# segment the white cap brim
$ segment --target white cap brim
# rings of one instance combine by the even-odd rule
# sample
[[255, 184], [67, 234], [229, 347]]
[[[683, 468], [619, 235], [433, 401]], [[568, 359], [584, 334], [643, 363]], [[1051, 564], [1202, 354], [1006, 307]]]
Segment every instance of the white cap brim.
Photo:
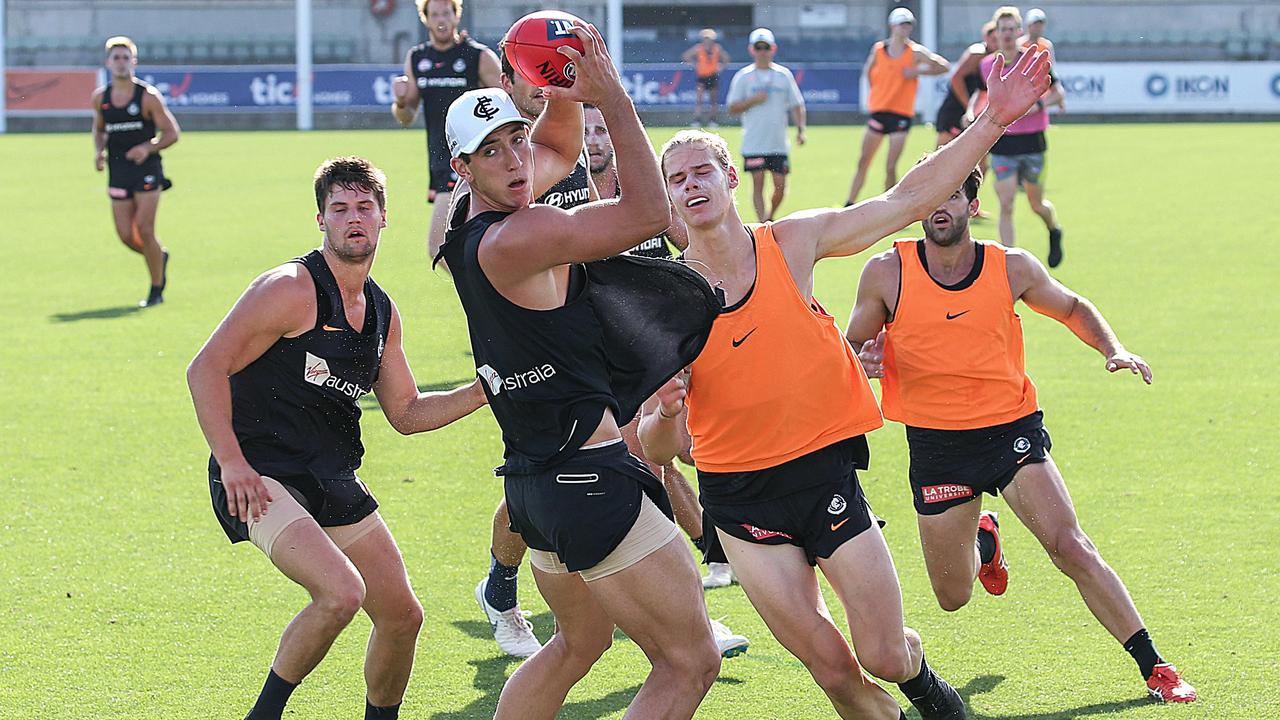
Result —
[[452, 157], [474, 153], [487, 137], [500, 128], [513, 123], [521, 123], [528, 126], [533, 124], [520, 114], [509, 95], [499, 88], [482, 88], [469, 91], [458, 97], [450, 106], [447, 112], [445, 125], [446, 139]]

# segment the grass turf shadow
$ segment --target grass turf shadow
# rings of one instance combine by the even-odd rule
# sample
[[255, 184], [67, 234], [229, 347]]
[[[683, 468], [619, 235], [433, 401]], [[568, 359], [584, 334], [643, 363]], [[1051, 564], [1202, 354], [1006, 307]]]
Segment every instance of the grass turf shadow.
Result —
[[130, 315], [144, 309], [135, 304], [75, 312], [57, 313], [51, 314], [48, 318], [50, 322], [73, 322], [85, 320], [111, 319]]
[[[1143, 697], [1114, 702], [1096, 703], [1075, 708], [1038, 713], [1022, 714], [1002, 714], [988, 715], [975, 712], [970, 705], [968, 715], [971, 720], [1066, 720], [1093, 715], [1108, 714], [1151, 704], [1150, 698]], [[984, 675], [970, 680], [964, 687], [956, 688], [968, 706], [972, 696], [989, 692], [1004, 680], [1004, 676]], [[913, 711], [908, 717], [915, 718], [919, 715]]]

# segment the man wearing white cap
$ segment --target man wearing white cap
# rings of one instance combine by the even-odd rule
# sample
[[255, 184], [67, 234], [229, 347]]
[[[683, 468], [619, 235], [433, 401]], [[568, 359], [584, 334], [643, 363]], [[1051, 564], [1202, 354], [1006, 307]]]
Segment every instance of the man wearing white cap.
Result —
[[707, 127], [717, 127], [716, 121], [718, 104], [719, 79], [724, 67], [731, 61], [729, 55], [717, 41], [717, 34], [714, 29], [706, 28], [699, 32], [699, 43], [685, 51], [682, 56], [683, 63], [694, 65], [697, 78], [696, 85], [695, 126], [703, 125], [703, 104], [705, 95], [709, 108], [708, 120], [704, 122]]
[[1051, 61], [1056, 61], [1054, 46], [1052, 42], [1044, 36], [1044, 32], [1047, 18], [1044, 10], [1036, 7], [1028, 11], [1024, 19], [1026, 24], [1026, 34], [1019, 38], [1019, 45], [1025, 48], [1034, 46], [1038, 51], [1048, 51]]
[[[509, 677], [494, 718], [555, 718], [568, 692], [610, 645], [616, 625], [650, 657], [653, 668], [630, 705], [632, 717], [690, 718], [718, 674], [720, 654], [712, 637], [697, 571], [677, 531], [662, 484], [643, 463], [628, 454], [619, 429], [654, 390], [696, 357], [720, 308], [709, 286], [683, 265], [625, 257], [594, 264], [589, 277], [582, 263], [615, 256], [665, 229], [670, 223], [669, 203], [650, 143], [595, 27], [575, 25], [572, 30], [585, 45], [585, 53], [561, 48], [578, 66], [572, 88], [546, 88], [550, 102], [532, 130], [504, 91], [479, 89], [462, 95], [449, 109], [445, 126], [454, 169], [470, 188], [454, 207], [438, 259], [447, 260], [468, 322], [474, 358], [503, 437], [506, 461], [500, 469], [512, 525], [525, 538], [538, 587], [557, 619], [556, 634]], [[545, 154], [564, 162], [572, 160], [542, 143], [548, 118], [579, 110], [584, 100], [598, 107], [612, 131], [621, 192], [617, 198], [566, 209], [532, 202], [536, 193], [564, 176], [563, 166], [548, 174], [540, 165]], [[608, 281], [641, 264], [646, 273], [643, 292], [662, 293], [658, 301], [676, 302], [693, 315], [650, 328], [645, 364], [627, 344], [629, 328], [612, 316], [625, 312]]]
[[[743, 168], [753, 178], [753, 203], [760, 223], [772, 220], [785, 195], [787, 176], [790, 170], [787, 131], [788, 113], [797, 128], [796, 141], [800, 146], [805, 143], [806, 112], [803, 97], [791, 71], [787, 68], [772, 61], [778, 47], [774, 35], [768, 28], [757, 28], [749, 35], [749, 48], [755, 62], [739, 70], [731, 81], [727, 102], [730, 112], [742, 113], [742, 142]], [[764, 175], [766, 170], [770, 172], [774, 189], [767, 205], [764, 196]]]
[[905, 7], [897, 7], [888, 16], [890, 37], [874, 45], [863, 68], [863, 73], [869, 92], [867, 107], [870, 114], [864, 134], [859, 160], [846, 205], [854, 204], [865, 181], [870, 165], [885, 136], [889, 136], [889, 147], [886, 160], [886, 190], [897, 184], [897, 164], [914, 117], [919, 75], [943, 75], [950, 67], [947, 60], [909, 38], [916, 22], [913, 13]]

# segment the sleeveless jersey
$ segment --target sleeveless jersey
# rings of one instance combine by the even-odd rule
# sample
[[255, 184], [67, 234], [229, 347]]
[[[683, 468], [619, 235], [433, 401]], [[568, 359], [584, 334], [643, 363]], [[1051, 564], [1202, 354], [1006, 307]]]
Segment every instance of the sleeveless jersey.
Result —
[[874, 46], [875, 60], [868, 76], [870, 91], [868, 106], [870, 112], [889, 112], [908, 117], [914, 117], [918, 78], [907, 78], [902, 75], [904, 70], [914, 67], [914, 43], [908, 42], [902, 54], [896, 58], [889, 56], [885, 41], [880, 41]]
[[419, 91], [427, 134], [429, 163], [433, 166], [448, 165], [450, 158], [445, 136], [445, 119], [449, 105], [465, 92], [480, 87], [479, 72], [480, 55], [486, 46], [468, 38], [450, 49], [441, 52], [429, 43], [420, 44], [412, 50], [410, 58], [414, 79]]
[[[380, 363], [391, 318], [391, 300], [371, 278], [365, 281], [366, 314], [362, 330], [357, 333], [347, 321], [338, 284], [318, 249], [294, 261], [303, 265], [315, 281], [317, 308], [315, 327], [297, 337], [278, 339], [264, 354], [230, 378], [233, 428], [246, 459], [257, 472], [266, 475], [311, 475], [319, 479], [353, 480], [364, 451], [360, 436], [360, 398], [371, 391], [379, 375]], [[211, 470], [217, 472], [216, 462], [210, 457]]]
[[695, 272], [676, 263], [623, 257], [570, 267], [570, 287], [565, 305], [549, 310], [530, 310], [511, 303], [489, 282], [478, 262], [478, 248], [488, 227], [508, 217], [506, 212], [486, 212], [464, 221], [470, 201], [465, 197], [457, 205], [440, 254], [447, 261], [467, 319], [474, 360], [505, 443], [506, 469], [551, 467], [571, 457], [595, 431], [606, 408], [612, 409], [620, 426], [631, 420], [645, 399], [692, 360], [702, 348], [719, 307], [709, 286]]
[[705, 47], [700, 45], [697, 49], [695, 56], [695, 69], [698, 78], [705, 78], [717, 75], [719, 72], [719, 59], [720, 55], [718, 46], [713, 46], [712, 51], [707, 51]]
[[[963, 83], [970, 97], [984, 87], [985, 83], [981, 74], [981, 62], [973, 71], [963, 77]], [[939, 112], [946, 110], [963, 114], [967, 108], [965, 104], [961, 102], [948, 82], [948, 91]], [[979, 42], [969, 47], [971, 53], [976, 50], [982, 53], [986, 54], [985, 46]]]
[[588, 183], [589, 171], [589, 159], [584, 150], [578, 159], [572, 172], [554, 185], [545, 193], [534, 201], [540, 204], [550, 204], [565, 210], [585, 204], [590, 201], [590, 195]]
[[884, 416], [910, 426], [943, 430], [967, 430], [1001, 425], [1026, 416], [1039, 409], [1034, 385], [1025, 372], [1021, 317], [1015, 312], [1006, 269], [1006, 254], [1000, 245], [978, 241], [974, 270], [958, 286], [943, 287], [928, 274], [923, 240], [894, 242], [901, 266], [899, 298], [893, 321], [886, 326], [884, 377], [881, 384]]
[[752, 471], [773, 467], [835, 443], [874, 430], [884, 423], [862, 366], [832, 317], [814, 300], [812, 306], [799, 292], [773, 234], [772, 224], [767, 223], [753, 230], [756, 260], [756, 280], [748, 296], [736, 306], [723, 312], [714, 324], [707, 346], [693, 363], [687, 398], [689, 427], [693, 440], [693, 455], [699, 471], [722, 472]]
[[[111, 99], [112, 89], [110, 85], [106, 86], [103, 92], [100, 108], [107, 137], [107, 145], [108, 159], [112, 161], [125, 161], [125, 156], [128, 150], [155, 137], [155, 124], [149, 119], [143, 117], [143, 98], [149, 87], [147, 84], [135, 79], [133, 93], [128, 103], [123, 107], [114, 106]], [[161, 157], [155, 152], [151, 157], [157, 158]]]

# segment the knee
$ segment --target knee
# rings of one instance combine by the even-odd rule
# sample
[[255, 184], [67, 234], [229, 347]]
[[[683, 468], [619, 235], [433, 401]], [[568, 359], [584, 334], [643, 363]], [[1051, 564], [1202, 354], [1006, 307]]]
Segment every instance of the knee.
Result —
[[1063, 572], [1071, 577], [1092, 572], [1101, 567], [1102, 562], [1096, 548], [1088, 537], [1078, 527], [1062, 532], [1050, 551], [1051, 557], [1055, 565]]
[[386, 632], [401, 637], [417, 637], [424, 621], [423, 607], [416, 598], [411, 595], [388, 613], [383, 613], [383, 617], [374, 620], [375, 627], [381, 632]]
[[918, 672], [919, 668], [918, 663], [913, 663], [907, 642], [898, 641], [893, 643], [884, 644], [859, 657], [867, 672], [876, 677], [889, 682], [900, 683], [913, 678]]
[[935, 588], [935, 596], [941, 608], [947, 612], [954, 612], [964, 607], [971, 600], [973, 588], [971, 582], [966, 585], [958, 585]]
[[563, 644], [563, 662], [566, 667], [573, 668], [584, 676], [589, 669], [594, 665], [612, 645], [612, 627], [609, 632], [594, 633], [590, 636], [569, 638], [561, 634], [559, 636]]
[[814, 680], [828, 695], [844, 696], [851, 683], [860, 681], [860, 674], [857, 662], [849, 652], [843, 653], [831, 653], [814, 659], [808, 664], [808, 669]]
[[153, 222], [140, 222], [135, 225], [138, 236], [144, 241], [149, 241], [154, 239], [155, 235], [155, 227]]
[[354, 617], [363, 605], [365, 597], [365, 585], [357, 575], [340, 582], [322, 592], [317, 594], [313, 601], [316, 607], [328, 617], [330, 621], [337, 625], [345, 627]]
[[721, 656], [714, 642], [708, 642], [680, 653], [668, 656], [655, 664], [655, 670], [661, 670], [676, 682], [686, 683], [689, 692], [703, 694], [710, 688], [719, 674], [721, 663]]

